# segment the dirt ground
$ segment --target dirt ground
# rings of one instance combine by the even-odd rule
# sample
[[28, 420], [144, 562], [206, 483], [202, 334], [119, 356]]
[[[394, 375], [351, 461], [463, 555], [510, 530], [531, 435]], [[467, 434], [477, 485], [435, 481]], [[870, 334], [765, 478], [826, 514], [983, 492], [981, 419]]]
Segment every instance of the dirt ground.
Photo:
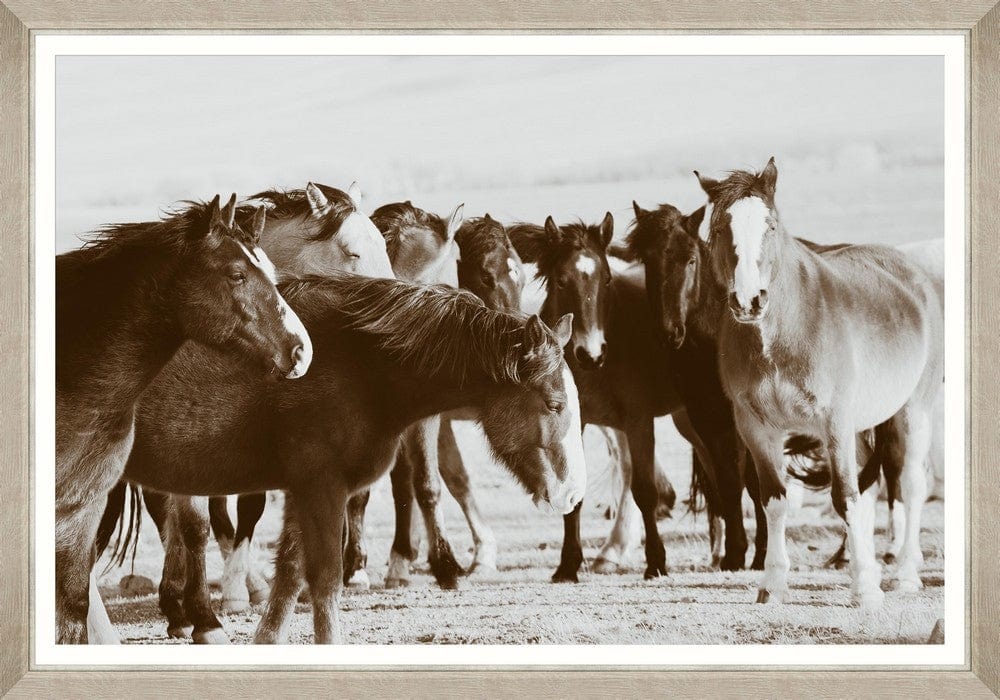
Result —
[[[369, 591], [346, 591], [342, 600], [344, 641], [355, 644], [473, 643], [508, 644], [563, 644], [924, 643], [944, 609], [942, 503], [932, 501], [925, 510], [922, 543], [925, 559], [922, 590], [912, 595], [889, 591], [882, 611], [870, 616], [850, 606], [849, 572], [824, 568], [823, 561], [840, 546], [841, 526], [829, 506], [829, 494], [806, 494], [802, 506], [789, 519], [791, 602], [782, 606], [756, 605], [757, 572], [711, 571], [705, 514], [691, 515], [681, 503], [689, 488], [689, 452], [666, 419], [657, 425], [657, 452], [680, 496], [672, 517], [660, 522], [671, 574], [657, 581], [643, 581], [643, 552], [638, 542], [629, 565], [616, 574], [582, 573], [580, 584], [552, 584], [549, 579], [558, 562], [562, 536], [561, 518], [537, 510], [510, 477], [486, 456], [485, 443], [474, 424], [459, 424], [455, 431], [474, 482], [478, 501], [498, 539], [498, 572], [475, 572], [455, 591], [440, 591], [421, 557], [409, 588], [389, 590], [382, 587], [392, 534], [391, 496], [386, 478], [375, 485], [368, 513]], [[101, 575], [99, 582], [110, 616], [127, 644], [185, 643], [168, 638], [154, 591], [123, 597], [118, 581], [133, 570], [130, 562]], [[590, 484], [582, 524], [586, 559], [592, 560], [609, 531], [608, 505], [615, 501], [605, 445], [599, 433], [586, 432]], [[268, 576], [282, 512], [281, 494], [273, 494], [257, 533], [254, 556]], [[158, 582], [163, 553], [151, 521], [146, 517], [133, 572]], [[445, 523], [460, 563], [471, 562], [471, 538], [457, 504], [445, 495]], [[259, 618], [259, 609], [220, 618], [233, 643], [250, 643]], [[291, 628], [291, 643], [309, 643], [313, 637], [310, 605], [299, 604]], [[210, 543], [208, 566], [216, 601], [222, 564], [215, 542]], [[885, 503], [878, 506], [876, 550], [885, 551]], [[744, 511], [752, 543], [753, 519], [748, 500]], [[889, 589], [889, 567], [883, 568], [883, 588]]]

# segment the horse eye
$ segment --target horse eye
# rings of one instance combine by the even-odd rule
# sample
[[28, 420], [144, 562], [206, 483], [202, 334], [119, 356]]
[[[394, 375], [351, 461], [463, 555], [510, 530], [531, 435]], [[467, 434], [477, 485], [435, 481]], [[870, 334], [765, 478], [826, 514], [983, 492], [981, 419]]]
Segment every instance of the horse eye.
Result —
[[694, 266], [696, 262], [696, 259], [693, 257], [689, 259], [688, 264], [690, 266]]
[[246, 276], [244, 272], [240, 271], [235, 271], [230, 274], [230, 278], [234, 283], [239, 284], [243, 284], [246, 280]]
[[554, 413], [559, 413], [564, 409], [564, 404], [557, 400], [553, 400], [551, 399], [546, 401], [546, 405], [549, 412]]

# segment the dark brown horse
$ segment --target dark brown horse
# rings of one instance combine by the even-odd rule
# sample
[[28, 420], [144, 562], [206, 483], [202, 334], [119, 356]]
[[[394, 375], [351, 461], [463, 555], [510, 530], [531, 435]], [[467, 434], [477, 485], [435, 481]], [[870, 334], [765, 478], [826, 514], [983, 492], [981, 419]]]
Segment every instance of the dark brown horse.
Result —
[[[113, 642], [117, 640], [93, 583], [94, 539], [108, 493], [120, 478], [133, 441], [135, 406], [140, 395], [188, 338], [214, 348], [222, 365], [237, 356], [251, 360], [257, 368], [241, 367], [244, 373], [300, 378], [309, 366], [313, 347], [302, 323], [277, 292], [271, 264], [255, 243], [265, 220], [262, 209], [254, 216], [252, 231], [234, 228], [235, 195], [221, 211], [218, 196], [208, 205], [194, 205], [159, 222], [107, 226], [86, 247], [56, 258], [56, 313], [57, 335], [56, 386], [56, 638], [59, 643]], [[93, 629], [88, 632], [88, 611]]]
[[[744, 482], [745, 449], [736, 429], [731, 405], [723, 390], [718, 369], [718, 335], [726, 294], [709, 261], [707, 246], [698, 236], [705, 212], [704, 206], [687, 217], [670, 204], [664, 204], [653, 210], [645, 210], [633, 201], [636, 220], [627, 239], [627, 258], [640, 260], [644, 263], [649, 304], [663, 341], [667, 364], [695, 431], [702, 436], [715, 464], [719, 498], [706, 498], [710, 516], [721, 514], [725, 524], [725, 553], [719, 564], [724, 571], [744, 568], [747, 542], [742, 509], [742, 494]], [[752, 569], [762, 569], [766, 550], [766, 523], [756, 490], [756, 474], [751, 465], [748, 475], [757, 515], [756, 543]]]
[[[664, 359], [648, 304], [641, 267], [613, 274], [607, 261], [607, 249], [613, 234], [613, 220], [609, 212], [599, 226], [576, 223], [557, 227], [550, 216], [542, 227], [525, 223], [509, 227], [510, 237], [525, 262], [537, 262], [539, 276], [546, 281], [547, 295], [541, 311], [542, 319], [553, 319], [566, 312], [573, 313], [573, 330], [564, 354], [580, 389], [583, 421], [623, 431], [627, 438], [631, 467], [631, 490], [643, 518], [647, 567], [644, 577], [653, 578], [666, 574], [665, 550], [657, 528], [658, 491], [656, 486], [654, 450], [654, 417], [674, 414], [679, 431], [696, 445], [701, 443], [683, 416], [683, 407]], [[580, 507], [565, 517], [565, 535], [560, 564], [553, 576], [554, 581], [575, 581], [583, 558], [579, 529]]]
[[[371, 484], [390, 467], [405, 429], [417, 420], [463, 405], [477, 406], [493, 450], [538, 502], [547, 502], [560, 512], [572, 510], [582, 497], [586, 476], [580, 437], [575, 383], [561, 356], [560, 343], [568, 337], [571, 319], [566, 317], [551, 332], [537, 317], [525, 318], [491, 311], [469, 293], [349, 275], [289, 282], [281, 288], [311, 333], [317, 350], [307, 382], [268, 384], [221, 362], [212, 351], [188, 344], [150, 386], [137, 413], [136, 442], [126, 468], [126, 478], [150, 488], [182, 494], [207, 495], [286, 489], [286, 523], [268, 608], [256, 639], [262, 642], [282, 641], [284, 624], [305, 576], [312, 599], [317, 643], [338, 640], [337, 601], [342, 583], [344, 510], [350, 494]], [[171, 620], [171, 625], [190, 620], [201, 641], [222, 641], [221, 627], [204, 597], [204, 551], [207, 527], [184, 529], [188, 570], [182, 619]], [[188, 523], [200, 513], [185, 513]]]

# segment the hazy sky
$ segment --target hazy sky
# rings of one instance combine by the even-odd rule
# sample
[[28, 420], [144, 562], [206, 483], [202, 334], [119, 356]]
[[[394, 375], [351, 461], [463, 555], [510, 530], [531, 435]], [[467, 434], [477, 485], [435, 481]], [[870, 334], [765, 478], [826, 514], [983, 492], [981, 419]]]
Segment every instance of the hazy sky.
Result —
[[772, 154], [788, 159], [827, 155], [851, 144], [939, 155], [943, 146], [943, 61], [936, 57], [59, 57], [57, 64], [57, 189], [59, 238], [72, 235], [74, 226], [98, 224], [106, 211], [150, 211], [181, 198], [207, 197], [220, 190], [248, 193], [273, 185], [300, 186], [309, 178], [343, 187], [358, 179], [375, 198], [406, 192], [586, 180], [592, 177], [643, 177], [754, 164]]

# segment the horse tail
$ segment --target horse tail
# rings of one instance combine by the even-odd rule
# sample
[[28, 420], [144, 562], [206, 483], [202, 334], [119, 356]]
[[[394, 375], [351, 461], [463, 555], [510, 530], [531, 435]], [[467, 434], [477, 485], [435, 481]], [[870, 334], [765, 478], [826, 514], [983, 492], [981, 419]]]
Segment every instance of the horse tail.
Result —
[[[142, 492], [140, 486], [122, 481], [116, 487], [115, 491], [120, 490], [120, 497], [117, 502], [117, 535], [109, 561], [104, 570], [105, 573], [113, 567], [119, 567], [123, 566], [131, 548], [131, 566], [134, 572], [134, 567], [142, 519]], [[127, 530], [125, 522], [126, 518], [124, 504], [126, 487], [130, 494]], [[109, 495], [109, 509], [111, 506], [111, 500]], [[104, 516], [108, 515], [107, 509]]]
[[688, 497], [685, 503], [688, 513], [695, 515], [705, 509], [705, 500], [706, 488], [704, 471], [696, 452], [692, 449], [691, 472], [691, 477]]
[[832, 482], [832, 476], [828, 461], [823, 453], [823, 445], [821, 441], [812, 437], [801, 435], [793, 435], [787, 440], [784, 451], [786, 458], [786, 472], [788, 476], [795, 479], [811, 490], [820, 490], [830, 487]]

